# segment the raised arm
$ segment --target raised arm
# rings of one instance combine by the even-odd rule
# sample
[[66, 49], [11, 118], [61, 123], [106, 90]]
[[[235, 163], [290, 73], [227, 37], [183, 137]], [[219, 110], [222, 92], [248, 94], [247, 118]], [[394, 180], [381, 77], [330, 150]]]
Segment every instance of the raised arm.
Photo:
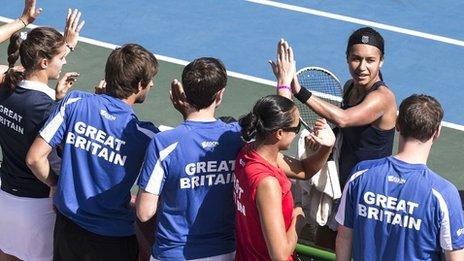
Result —
[[277, 43], [277, 58], [276, 62], [269, 60], [272, 70], [276, 78], [277, 82], [277, 94], [292, 100], [292, 94], [291, 90], [290, 85], [295, 74], [296, 68], [293, 52], [292, 48], [289, 45], [283, 38]]
[[17, 19], [10, 23], [0, 26], [0, 43], [4, 42], [11, 37], [11, 35], [25, 27], [29, 24], [33, 22], [40, 14], [42, 12], [42, 8], [36, 8], [36, 0], [25, 0], [23, 12], [21, 16]]
[[64, 36], [65, 42], [70, 51], [74, 51], [77, 45], [80, 32], [83, 27], [85, 23], [85, 21], [80, 22], [81, 12], [80, 12], [76, 9], [75, 8], [72, 12], [69, 8], [66, 20], [64, 32]]
[[[318, 96], [313, 95], [307, 100], [306, 105], [312, 110], [322, 117], [323, 117], [341, 127], [361, 126], [372, 123], [385, 114], [390, 108], [390, 104], [395, 104], [395, 98], [392, 92], [386, 88], [380, 88], [369, 93], [360, 104], [344, 110], [317, 97]], [[291, 85], [293, 93], [298, 93], [301, 89], [295, 74]]]
[[292, 254], [296, 246], [298, 238], [296, 228], [297, 222], [301, 222], [304, 215], [301, 208], [296, 208], [292, 216], [291, 224], [288, 230], [285, 229], [285, 224], [282, 212], [282, 192], [279, 183], [275, 177], [266, 177], [258, 184], [256, 195], [256, 204], [261, 223], [261, 227], [271, 260], [287, 260]]

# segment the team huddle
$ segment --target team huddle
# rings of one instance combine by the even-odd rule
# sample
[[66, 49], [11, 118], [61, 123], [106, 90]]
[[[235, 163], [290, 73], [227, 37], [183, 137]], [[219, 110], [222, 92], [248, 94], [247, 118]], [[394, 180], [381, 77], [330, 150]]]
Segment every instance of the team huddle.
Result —
[[[276, 93], [257, 99], [252, 111], [236, 120], [231, 117], [216, 118], [216, 110], [223, 101], [227, 84], [227, 72], [224, 64], [217, 58], [201, 57], [184, 66], [181, 80], [173, 79], [169, 96], [173, 106], [185, 119], [176, 128], [161, 131], [154, 123], [139, 121], [132, 106], [145, 101], [159, 70], [158, 59], [139, 44], [126, 44], [112, 51], [106, 62], [104, 78], [93, 93], [70, 90], [79, 76], [78, 72], [60, 73], [70, 52], [77, 52], [79, 33], [84, 26], [79, 10], [69, 10], [63, 35], [53, 28], [38, 27], [26, 33], [20, 31], [42, 14], [35, 0], [25, 0], [24, 11], [18, 19], [0, 27], [0, 42], [8, 41], [8, 66], [0, 66], [0, 144], [2, 152], [0, 202], [0, 260], [203, 260], [296, 260], [295, 249], [301, 229], [305, 224], [305, 212], [293, 202], [291, 179], [308, 180], [323, 168], [337, 145], [340, 152], [338, 167], [343, 194], [333, 211], [335, 227], [318, 227], [318, 235], [333, 245], [338, 260], [439, 260], [464, 260], [464, 219], [457, 188], [427, 167], [426, 163], [432, 145], [440, 135], [444, 110], [435, 98], [425, 95], [412, 95], [401, 102], [398, 116], [394, 94], [383, 81], [380, 71], [384, 57], [384, 40], [378, 32], [366, 26], [352, 33], [347, 43], [346, 58], [352, 79], [345, 83], [341, 108], [327, 102], [300, 86], [296, 75], [295, 56], [289, 43], [282, 39], [277, 43], [277, 60], [269, 62], [277, 81]], [[320, 116], [304, 143], [313, 154], [300, 160], [283, 154], [290, 146], [302, 127], [301, 115], [293, 100], [298, 100]], [[154, 219], [150, 257], [142, 257], [140, 238], [135, 237], [136, 221], [146, 222]], [[392, 157], [394, 130], [399, 132], [398, 152]], [[130, 191], [134, 184], [138, 184], [138, 193], [134, 201]], [[48, 86], [49, 80], [58, 80], [54, 90]], [[331, 126], [336, 126], [337, 137]]]

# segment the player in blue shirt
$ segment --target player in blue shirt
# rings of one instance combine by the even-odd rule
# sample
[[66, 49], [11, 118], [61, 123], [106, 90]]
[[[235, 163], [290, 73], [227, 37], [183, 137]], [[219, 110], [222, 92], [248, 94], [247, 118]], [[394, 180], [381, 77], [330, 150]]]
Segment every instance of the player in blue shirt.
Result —
[[372, 260], [441, 260], [441, 254], [444, 250], [446, 260], [464, 260], [464, 220], [458, 192], [455, 186], [435, 173], [426, 166], [427, 159], [433, 143], [439, 137], [441, 128], [440, 123], [443, 117], [443, 111], [439, 103], [432, 97], [424, 95], [412, 95], [404, 100], [400, 106], [396, 127], [400, 134], [398, 154], [392, 157], [361, 162], [354, 169], [345, 187], [336, 220], [340, 223], [336, 245], [337, 260]]
[[[138, 44], [128, 44], [114, 50], [108, 58], [105, 70], [106, 94], [99, 95], [75, 91], [66, 96], [49, 118], [40, 132], [40, 137], [36, 138], [27, 156], [27, 163], [36, 176], [52, 188], [58, 184], [54, 202], [58, 211], [55, 231], [54, 260], [136, 260], [138, 251], [134, 230], [135, 212], [130, 206], [130, 190], [138, 175], [147, 145], [157, 131], [153, 124], [139, 121], [131, 107], [136, 103], [142, 103], [153, 85], [153, 78], [158, 70], [158, 63], [154, 55]], [[47, 156], [51, 149], [57, 146], [63, 146], [62, 166], [59, 179], [49, 171]]]
[[155, 243], [152, 249], [152, 260], [182, 260], [212, 258], [207, 260], [233, 260], [235, 254], [234, 213], [232, 191], [232, 178], [235, 165], [235, 158], [242, 145], [238, 123], [226, 123], [215, 118], [215, 111], [222, 101], [227, 81], [227, 73], [221, 61], [213, 58], [198, 58], [184, 68], [182, 76], [182, 85], [175, 79], [171, 85], [172, 104], [183, 114], [185, 121], [174, 129], [158, 133], [150, 143], [138, 182], [140, 189], [137, 200], [137, 214], [140, 220], [147, 221], [157, 212], [156, 224], [157, 230]]

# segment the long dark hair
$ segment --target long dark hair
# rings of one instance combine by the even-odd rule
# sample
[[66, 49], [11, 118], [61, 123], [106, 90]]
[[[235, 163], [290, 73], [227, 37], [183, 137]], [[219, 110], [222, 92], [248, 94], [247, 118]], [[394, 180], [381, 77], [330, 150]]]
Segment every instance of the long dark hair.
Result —
[[244, 140], [249, 141], [254, 138], [258, 140], [262, 140], [271, 133], [279, 129], [290, 127], [294, 121], [293, 117], [293, 112], [296, 108], [295, 104], [290, 99], [277, 95], [269, 95], [258, 100], [254, 106], [252, 111], [239, 119], [239, 124], [242, 128], [241, 132]]
[[[39, 27], [28, 32], [26, 40], [22, 40], [20, 31], [11, 36], [8, 48], [8, 64], [9, 68], [5, 75], [5, 79], [1, 88], [5, 88], [11, 92], [13, 91], [19, 82], [25, 78], [25, 72], [30, 72], [36, 70], [37, 66], [41, 59], [50, 59], [59, 53], [59, 48], [64, 45], [64, 38], [57, 30], [47, 27]], [[12, 69], [18, 59], [20, 58], [21, 63], [25, 70], [24, 72], [17, 71]]]

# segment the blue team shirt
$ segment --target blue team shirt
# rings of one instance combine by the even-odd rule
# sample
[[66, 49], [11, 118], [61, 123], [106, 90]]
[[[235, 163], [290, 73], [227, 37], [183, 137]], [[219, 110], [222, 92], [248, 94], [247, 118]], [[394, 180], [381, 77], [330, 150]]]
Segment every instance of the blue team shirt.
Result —
[[218, 120], [213, 122], [206, 122], [186, 121], [174, 129], [156, 134], [154, 138], [149, 145], [138, 183], [141, 188], [148, 192], [159, 196], [159, 205], [157, 211], [157, 231], [155, 244], [152, 249], [152, 255], [158, 259], [193, 259], [214, 256], [229, 253], [235, 251], [235, 243], [234, 206], [232, 194], [233, 188], [232, 178], [235, 165], [235, 158], [243, 143], [240, 137], [240, 129], [237, 123], [227, 124]]
[[440, 253], [444, 250], [455, 250], [464, 248], [464, 221], [460, 198], [455, 186], [432, 171], [422, 164], [409, 164], [392, 157], [362, 162], [355, 167], [352, 174], [345, 187], [339, 209], [336, 218], [340, 224], [353, 229], [352, 250], [354, 260], [441, 260]]
[[61, 213], [86, 230], [103, 236], [126, 236], [134, 234], [134, 211], [130, 206], [130, 190], [138, 175], [143, 159], [146, 147], [151, 139], [158, 130], [150, 123], [140, 122], [130, 106], [119, 99], [106, 95], [98, 95], [77, 91], [73, 91], [64, 98], [58, 107], [54, 110], [39, 134], [53, 147], [63, 145], [62, 165], [57, 192], [54, 198], [54, 204]]

